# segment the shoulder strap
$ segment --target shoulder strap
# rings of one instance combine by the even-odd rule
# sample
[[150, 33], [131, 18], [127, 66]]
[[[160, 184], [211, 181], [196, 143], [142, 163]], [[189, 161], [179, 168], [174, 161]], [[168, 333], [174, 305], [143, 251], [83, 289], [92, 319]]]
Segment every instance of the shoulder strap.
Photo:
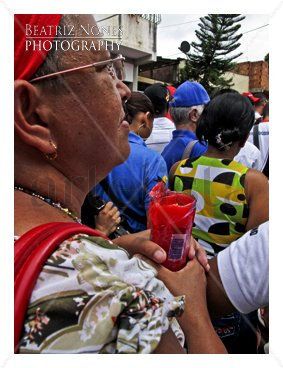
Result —
[[46, 261], [59, 245], [65, 240], [76, 234], [82, 233], [89, 235], [102, 237], [106, 239], [108, 238], [100, 232], [83, 225], [76, 223], [55, 222], [41, 225], [29, 231], [19, 238], [15, 243], [15, 264], [14, 287], [14, 349], [15, 353], [18, 351], [20, 339], [23, 327], [25, 317], [32, 291], [40, 273]]
[[195, 145], [198, 141], [199, 140], [193, 140], [189, 142], [186, 147], [184, 151], [182, 156], [182, 160], [185, 159], [191, 158], [190, 157], [191, 153]]
[[121, 210], [122, 210], [124, 214], [136, 221], [142, 224], [147, 225], [147, 220], [146, 216], [141, 216], [129, 208], [124, 203], [120, 201], [112, 190], [111, 186], [109, 184], [107, 176], [106, 178], [101, 181], [100, 184], [105, 192], [113, 203]]
[[255, 146], [259, 149], [259, 127], [258, 125], [254, 125], [253, 134], [253, 142]]
[[262, 171], [269, 180], [269, 154], [268, 152], [268, 156], [264, 167]]

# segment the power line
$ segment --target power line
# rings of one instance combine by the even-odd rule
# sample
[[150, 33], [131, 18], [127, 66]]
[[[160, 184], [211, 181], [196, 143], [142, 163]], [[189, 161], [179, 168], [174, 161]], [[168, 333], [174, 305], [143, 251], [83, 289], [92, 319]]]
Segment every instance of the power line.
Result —
[[102, 19], [96, 21], [98, 24], [98, 22], [102, 22], [103, 21], [114, 17], [120, 14], [115, 14], [113, 15], [112, 15]]
[[[263, 25], [259, 27], [249, 30], [245, 32], [243, 32], [243, 35], [249, 33], [263, 28], [269, 25], [270, 24], [266, 24], [264, 25]], [[168, 58], [172, 56], [175, 56], [181, 54], [181, 52], [177, 52], [179, 53], [171, 54], [163, 57]], [[250, 42], [248, 46], [245, 49], [246, 51], [249, 46], [251, 42]], [[187, 22], [186, 23], [182, 23], [182, 24], [186, 24]], [[171, 26], [173, 26], [172, 24]]]
[[[200, 21], [198, 20], [200, 19], [196, 20], [195, 20], [181, 23], [169, 25], [161, 27], [159, 26], [158, 28], [160, 29], [176, 26], [192, 23]], [[258, 27], [254, 29], [248, 30], [250, 31], [243, 32], [243, 35], [254, 31], [265, 27], [269, 25], [270, 24], [265, 24], [265, 25]]]
[[158, 27], [159, 29], [162, 28], [166, 28], [176, 26], [187, 24], [197, 22], [200, 20], [198, 19], [199, 20], [195, 20], [182, 23], [174, 24], [169, 25], [161, 27], [160, 26]]
[[174, 56], [180, 54], [184, 54], [182, 52], [178, 52], [178, 53], [167, 55], [170, 56]]
[[265, 27], [269, 25], [270, 24], [266, 24], [264, 25], [251, 30], [244, 32], [243, 31], [243, 35], [254, 31]]
[[[248, 55], [249, 55], [247, 51], [248, 51], [250, 46], [255, 39], [256, 39], [258, 32], [254, 35], [255, 36], [251, 38], [249, 42], [244, 49], [243, 54], [247, 54], [246, 57], [248, 61], [249, 57]], [[248, 31], [246, 33], [259, 29], [260, 29], [270, 24], [265, 24], [267, 25], [264, 25], [255, 29]]]
[[[265, 27], [269, 25], [270, 24], [266, 24], [264, 25], [263, 25], [254, 29], [248, 30], [250, 31], [243, 32], [243, 35], [257, 30]], [[180, 52], [177, 53], [168, 55], [167, 57], [174, 56], [182, 53]], [[185, 24], [184, 22], [183, 24]]]

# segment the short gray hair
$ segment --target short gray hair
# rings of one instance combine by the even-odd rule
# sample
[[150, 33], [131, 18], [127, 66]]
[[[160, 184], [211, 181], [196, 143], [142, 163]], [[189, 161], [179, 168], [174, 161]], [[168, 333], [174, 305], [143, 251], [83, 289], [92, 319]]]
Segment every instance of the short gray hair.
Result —
[[190, 112], [194, 110], [197, 110], [198, 114], [201, 115], [203, 111], [204, 107], [204, 105], [196, 105], [198, 106], [184, 107], [170, 107], [170, 113], [172, 117], [173, 121], [176, 126], [179, 125], [186, 123], [190, 122], [189, 121], [188, 117]]

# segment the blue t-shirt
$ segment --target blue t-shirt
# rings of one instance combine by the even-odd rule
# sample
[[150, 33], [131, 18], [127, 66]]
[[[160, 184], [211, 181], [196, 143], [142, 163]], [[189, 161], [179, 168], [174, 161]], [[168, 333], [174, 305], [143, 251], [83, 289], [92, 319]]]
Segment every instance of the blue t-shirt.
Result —
[[[196, 134], [191, 131], [185, 130], [174, 130], [173, 133], [173, 138], [169, 143], [164, 149], [161, 154], [166, 162], [168, 171], [169, 172], [172, 166], [177, 162], [181, 160], [185, 149], [189, 142], [193, 140], [197, 140]], [[204, 154], [207, 150], [207, 146], [205, 142], [201, 143], [202, 142], [197, 142], [194, 146], [190, 154], [190, 158], [198, 157]]]
[[[142, 138], [132, 132], [129, 133], [130, 154], [127, 160], [122, 164], [114, 168], [108, 175], [107, 179], [111, 189], [120, 202], [139, 215], [146, 219], [147, 211], [149, 205], [150, 199], [149, 193], [155, 184], [159, 181], [163, 179], [167, 180], [168, 174], [166, 164], [161, 155], [147, 147]], [[141, 231], [146, 229], [145, 225], [128, 216], [121, 210], [121, 214], [125, 217], [133, 232]], [[107, 202], [112, 201], [104, 191], [99, 183], [93, 191]]]

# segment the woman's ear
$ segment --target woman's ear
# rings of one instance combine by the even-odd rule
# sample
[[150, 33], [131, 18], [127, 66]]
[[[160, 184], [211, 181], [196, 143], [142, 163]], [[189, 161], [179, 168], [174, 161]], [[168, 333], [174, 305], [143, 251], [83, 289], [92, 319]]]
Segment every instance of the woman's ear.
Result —
[[14, 114], [15, 130], [18, 136], [24, 143], [37, 149], [44, 154], [55, 154], [56, 147], [52, 139], [48, 122], [48, 113], [47, 108], [41, 102], [40, 94], [37, 88], [30, 83], [24, 80], [16, 80], [14, 83], [15, 104], [14, 109]]
[[150, 128], [150, 133], [151, 133], [153, 126], [153, 117], [151, 113], [150, 112], [146, 112], [144, 115], [144, 120], [149, 130]]

